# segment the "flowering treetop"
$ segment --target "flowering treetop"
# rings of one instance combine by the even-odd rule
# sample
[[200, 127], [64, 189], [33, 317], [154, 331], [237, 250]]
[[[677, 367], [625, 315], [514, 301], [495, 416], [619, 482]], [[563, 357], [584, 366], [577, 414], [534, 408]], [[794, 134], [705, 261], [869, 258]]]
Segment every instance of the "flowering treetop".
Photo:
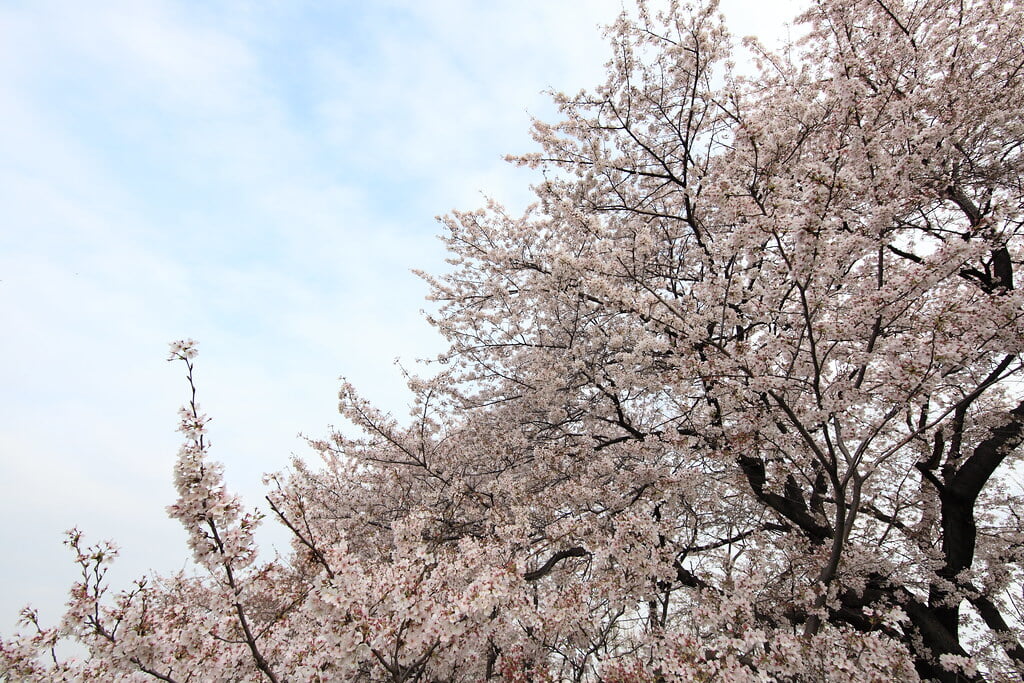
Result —
[[[192, 398], [182, 413], [183, 446], [174, 472], [179, 499], [169, 510], [186, 528], [199, 574], [140, 581], [132, 591], [107, 597], [103, 577], [113, 549], [84, 547], [78, 531], [68, 538], [83, 572], [61, 626], [48, 630], [26, 611], [27, 636], [2, 643], [0, 664], [10, 677], [191, 680], [488, 680], [1003, 680], [1023, 675], [1020, 486], [1015, 475], [1024, 428], [1022, 295], [1015, 285], [1024, 225], [1024, 47], [1019, 6], [986, 0], [820, 0], [801, 16], [807, 35], [785, 55], [751, 43], [757, 76], [730, 72], [730, 42], [714, 2], [655, 11], [643, 3], [608, 29], [613, 51], [605, 84], [575, 95], [555, 94], [563, 120], [534, 125], [540, 151], [514, 160], [542, 171], [535, 205], [519, 217], [494, 204], [444, 218], [452, 271], [428, 278], [441, 309], [432, 321], [450, 342], [437, 377], [411, 380], [413, 419], [402, 424], [342, 386], [340, 411], [365, 434], [314, 441], [322, 467], [295, 461], [289, 471], [270, 476], [269, 511], [294, 534], [292, 556], [259, 564], [251, 532], [260, 519], [225, 490], [221, 468], [209, 456], [193, 381], [195, 342], [177, 342], [170, 355], [188, 367]], [[78, 662], [43, 657], [62, 636], [85, 642], [90, 656]]]

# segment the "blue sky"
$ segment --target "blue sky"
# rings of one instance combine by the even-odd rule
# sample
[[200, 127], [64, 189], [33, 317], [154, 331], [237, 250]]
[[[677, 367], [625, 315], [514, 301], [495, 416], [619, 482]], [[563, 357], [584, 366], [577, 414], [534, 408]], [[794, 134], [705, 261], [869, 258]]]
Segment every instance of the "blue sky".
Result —
[[[166, 573], [184, 566], [184, 535], [163, 511], [174, 499], [170, 473], [177, 448], [176, 411], [187, 395], [181, 369], [164, 361], [168, 342], [185, 336], [199, 339], [198, 378], [201, 404], [210, 415], [214, 457], [226, 463], [228, 484], [254, 505], [262, 501], [262, 474], [286, 467], [291, 454], [309, 453], [297, 433], [322, 437], [336, 423], [338, 377], [344, 375], [381, 406], [403, 415], [405, 399], [395, 357], [408, 366], [440, 350], [440, 341], [421, 317], [426, 287], [409, 269], [445, 270], [435, 215], [481, 205], [483, 192], [517, 209], [527, 203], [531, 172], [504, 164], [502, 155], [534, 149], [528, 135], [530, 115], [552, 118], [545, 89], [575, 90], [599, 83], [607, 50], [596, 26], [614, 19], [619, 0], [437, 0], [206, 2], [163, 0], [0, 0], [0, 321], [0, 544], [6, 560], [0, 568], [0, 633], [8, 633], [22, 604], [33, 602], [46, 621], [55, 622], [74, 574], [61, 532], [77, 524], [92, 539], [113, 538], [123, 549], [112, 578], [121, 586], [149, 568]], [[733, 1], [723, 7], [736, 32], [780, 36], [791, 4]], [[270, 530], [262, 539], [283, 548], [284, 535]]]

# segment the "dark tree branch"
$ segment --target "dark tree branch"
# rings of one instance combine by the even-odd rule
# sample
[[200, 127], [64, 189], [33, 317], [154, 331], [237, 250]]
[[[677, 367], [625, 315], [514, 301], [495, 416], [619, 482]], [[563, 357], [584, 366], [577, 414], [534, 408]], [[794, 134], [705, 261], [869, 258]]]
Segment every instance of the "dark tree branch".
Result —
[[558, 563], [567, 558], [582, 557], [589, 556], [591, 553], [585, 549], [578, 546], [556, 552], [539, 569], [527, 572], [524, 575], [525, 580], [532, 582], [541, 579], [552, 571]]
[[802, 496], [797, 499], [765, 491], [766, 475], [764, 462], [759, 458], [752, 456], [740, 456], [738, 462], [752, 490], [757, 498], [788, 520], [797, 525], [815, 544], [821, 544], [832, 535], [832, 530], [827, 526], [819, 522], [808, 510]]
[[1013, 661], [1020, 677], [1024, 681], [1024, 647], [1022, 647], [1013, 630], [1007, 623], [998, 608], [992, 600], [969, 587], [975, 595], [969, 598], [969, 600], [988, 627], [997, 633], [1004, 650]]
[[975, 448], [972, 456], [959, 468], [947, 487], [953, 496], [973, 505], [975, 500], [989, 479], [1008, 454], [1018, 447], [1024, 439], [1024, 400], [1009, 412], [1007, 422], [992, 430], [992, 435]]

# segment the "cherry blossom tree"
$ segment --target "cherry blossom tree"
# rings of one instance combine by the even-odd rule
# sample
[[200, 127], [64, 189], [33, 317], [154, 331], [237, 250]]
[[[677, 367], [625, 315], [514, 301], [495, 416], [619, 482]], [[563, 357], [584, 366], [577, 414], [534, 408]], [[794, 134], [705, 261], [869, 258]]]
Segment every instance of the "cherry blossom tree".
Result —
[[[49, 629], [26, 609], [23, 635], [0, 644], [0, 666], [9, 679], [514, 681], [1015, 680], [1024, 675], [1024, 533], [1019, 462], [1024, 423], [1022, 296], [1013, 279], [1022, 258], [1024, 215], [1024, 9], [1004, 0], [820, 0], [800, 17], [803, 39], [779, 54], [747, 40], [755, 75], [733, 73], [730, 42], [714, 2], [656, 11], [644, 4], [609, 28], [612, 55], [605, 83], [588, 92], [555, 95], [563, 120], [534, 126], [540, 152], [512, 159], [538, 170], [537, 203], [519, 217], [496, 204], [444, 218], [452, 270], [427, 278], [440, 309], [431, 321], [450, 343], [432, 380], [410, 377], [412, 418], [400, 423], [343, 386], [340, 410], [364, 435], [312, 441], [322, 465], [296, 460], [289, 470], [269, 476], [268, 513], [293, 533], [293, 555], [261, 563], [252, 538], [260, 517], [226, 491], [221, 468], [210, 459], [193, 379], [195, 343], [177, 342], [171, 357], [187, 366], [192, 395], [180, 422], [185, 441], [174, 472], [179, 498], [169, 512], [186, 527], [196, 572], [139, 581], [131, 590], [110, 596], [104, 578], [115, 548], [67, 537], [82, 572], [62, 623]], [[62, 637], [80, 640], [89, 656], [65, 661], [53, 648]]]

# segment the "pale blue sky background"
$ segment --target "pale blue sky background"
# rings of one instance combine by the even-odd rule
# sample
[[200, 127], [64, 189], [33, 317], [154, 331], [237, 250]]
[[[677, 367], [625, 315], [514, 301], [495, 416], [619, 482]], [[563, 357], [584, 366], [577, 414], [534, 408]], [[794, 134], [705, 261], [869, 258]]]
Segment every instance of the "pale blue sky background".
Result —
[[[534, 149], [528, 135], [530, 115], [552, 118], [545, 89], [577, 90], [600, 82], [607, 51], [596, 27], [615, 18], [620, 0], [291, 0], [192, 2], [169, 0], [0, 0], [0, 457], [0, 633], [10, 633], [20, 607], [29, 601], [54, 623], [75, 574], [61, 532], [77, 524], [92, 539], [113, 538], [123, 549], [111, 577], [121, 586], [150, 568], [167, 573], [185, 565], [184, 534], [163, 512], [174, 499], [171, 470], [179, 439], [174, 431], [177, 407], [187, 396], [181, 368], [165, 362], [167, 343], [182, 336], [199, 339], [198, 379], [201, 404], [212, 415], [213, 456], [226, 463], [228, 484], [253, 504], [262, 503], [262, 474], [286, 467], [291, 453], [309, 454], [298, 433], [321, 436], [336, 422], [337, 377], [344, 374], [381, 406], [404, 414], [403, 384], [394, 359], [409, 365], [440, 350], [440, 341], [421, 318], [426, 286], [409, 272], [412, 267], [440, 273], [446, 267], [434, 215], [482, 204], [481, 191], [517, 208], [529, 201], [530, 172], [504, 164], [502, 155]], [[733, 30], [775, 39], [793, 11], [790, 1], [724, 3]], [[283, 545], [284, 535], [270, 531], [263, 541]]]

